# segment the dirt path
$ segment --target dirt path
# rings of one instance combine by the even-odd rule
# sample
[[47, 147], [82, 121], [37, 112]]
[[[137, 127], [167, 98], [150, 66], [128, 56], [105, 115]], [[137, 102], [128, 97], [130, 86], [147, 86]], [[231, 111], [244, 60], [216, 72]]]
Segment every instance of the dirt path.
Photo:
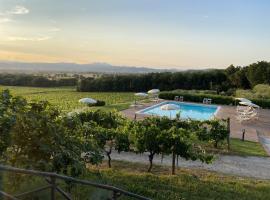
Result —
[[[213, 163], [208, 165], [204, 164], [199, 161], [186, 161], [179, 158], [179, 167], [190, 168], [199, 168], [222, 173], [240, 176], [251, 177], [261, 179], [270, 179], [270, 158], [266, 157], [251, 157], [229, 156], [222, 155], [218, 157]], [[148, 163], [148, 158], [147, 154], [143, 154], [125, 153], [118, 154], [117, 152], [112, 152], [112, 160], [125, 161], [143, 163]], [[160, 165], [171, 166], [171, 156], [165, 156], [161, 164], [161, 156], [156, 156], [154, 160], [154, 164]]]

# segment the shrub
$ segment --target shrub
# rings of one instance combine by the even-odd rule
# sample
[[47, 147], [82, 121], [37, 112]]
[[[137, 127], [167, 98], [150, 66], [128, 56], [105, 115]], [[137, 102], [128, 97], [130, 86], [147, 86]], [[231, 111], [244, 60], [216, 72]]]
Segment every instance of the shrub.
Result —
[[183, 96], [185, 101], [196, 102], [203, 102], [203, 99], [206, 98], [210, 98], [212, 99], [212, 103], [219, 104], [230, 105], [234, 105], [236, 102], [234, 98], [233, 97], [217, 95], [205, 94], [192, 94], [184, 93], [166, 92], [162, 92], [161, 94], [160, 92], [159, 98], [165, 99], [168, 100], [174, 100], [175, 96]]
[[267, 99], [251, 99], [252, 102], [258, 105], [263, 108], [270, 108], [270, 100], [269, 99], [265, 100]]
[[106, 102], [105, 104], [105, 101], [97, 100], [97, 104], [96, 102], [95, 106], [105, 106]]
[[105, 101], [97, 100], [98, 101], [94, 104], [88, 104], [89, 107], [98, 106], [105, 106], [106, 102], [105, 104]]
[[[234, 97], [230, 96], [213, 95], [207, 94], [192, 94], [188, 93], [172, 92], [163, 92], [159, 94], [159, 98], [167, 100], [174, 100], [175, 96], [183, 96], [185, 101], [195, 102], [199, 102], [199, 103], [203, 102], [203, 99], [206, 98], [210, 98], [212, 99], [212, 103], [216, 104], [227, 105], [236, 105], [238, 104], [238, 100], [237, 102]], [[258, 105], [263, 108], [270, 108], [270, 100], [268, 99], [250, 99], [252, 102]]]

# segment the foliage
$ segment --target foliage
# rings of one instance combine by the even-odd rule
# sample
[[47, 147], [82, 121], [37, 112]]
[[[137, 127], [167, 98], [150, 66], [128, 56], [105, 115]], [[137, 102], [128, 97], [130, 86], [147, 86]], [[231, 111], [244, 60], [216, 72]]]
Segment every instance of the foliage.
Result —
[[172, 154], [172, 174], [175, 174], [175, 164], [176, 156], [179, 156], [186, 159], [187, 160], [192, 160], [194, 161], [198, 159], [202, 162], [210, 163], [213, 159], [213, 156], [206, 153], [205, 149], [197, 143], [196, 145], [196, 134], [193, 132], [187, 129], [181, 128], [176, 127], [178, 126], [172, 126], [169, 130], [165, 131], [162, 132], [161, 138], [163, 138], [163, 142], [162, 149], [163, 147], [163, 152], [168, 154]]
[[49, 79], [48, 77], [36, 75], [26, 74], [0, 74], [0, 85], [15, 86], [22, 86], [41, 87], [51, 87], [70, 86], [75, 86], [77, 83], [77, 78], [69, 78], [53, 79]]
[[16, 112], [18, 112], [22, 109], [24, 108], [26, 103], [24, 99], [20, 98], [13, 98], [8, 90], [4, 90], [0, 95], [0, 155], [2, 155], [10, 144], [11, 140], [11, 136], [10, 131], [16, 122]]
[[217, 95], [205, 94], [194, 94], [190, 93], [172, 92], [163, 92], [159, 94], [159, 98], [165, 99], [168, 100], [174, 100], [175, 96], [183, 96], [185, 101], [196, 102], [202, 103], [204, 98], [210, 98], [212, 99], [212, 103], [217, 104], [232, 105], [236, 103], [235, 99], [233, 97]]
[[169, 73], [169, 72], [145, 74], [141, 75], [106, 75], [96, 78], [85, 78], [81, 80], [78, 86], [78, 91], [139, 91], [146, 91], [153, 88], [158, 88], [167, 91], [178, 89], [184, 89], [188, 90], [192, 89], [211, 90], [215, 90], [217, 94], [223, 91], [225, 92], [232, 88], [248, 89], [253, 87], [258, 84], [270, 84], [270, 62], [261, 61], [245, 67], [242, 67], [230, 65], [226, 70], [204, 70], [188, 71]]
[[105, 101], [99, 100], [98, 99], [96, 104], [93, 105], [96, 106], [105, 106], [106, 102], [105, 104]]
[[244, 97], [250, 99], [270, 99], [270, 85], [264, 84], [258, 84], [251, 90], [236, 90], [236, 96], [239, 97]]
[[254, 63], [249, 66], [247, 70], [247, 78], [253, 87], [254, 86], [258, 84], [270, 84], [270, 63], [265, 61], [261, 61], [261, 62]]
[[169, 120], [167, 117], [163, 118], [151, 117], [138, 122], [135, 122], [133, 130], [133, 143], [136, 152], [142, 153], [147, 152], [149, 153], [149, 162], [150, 164], [148, 170], [150, 172], [152, 168], [152, 164], [153, 159], [156, 154], [173, 154], [172, 171], [173, 175], [175, 171], [175, 155], [188, 159], [195, 160], [199, 159], [203, 162], [209, 162], [212, 160], [212, 156], [207, 154], [197, 141], [197, 137], [196, 132], [200, 129], [199, 124], [201, 122], [189, 121], [182, 121], [178, 119], [173, 120]]
[[116, 112], [106, 112], [98, 110], [96, 111], [80, 113], [76, 115], [85, 128], [85, 133], [86, 138], [92, 137], [95, 140], [98, 147], [103, 150], [108, 158], [108, 166], [111, 167], [111, 154], [113, 149], [118, 151], [119, 153], [122, 151], [129, 151], [129, 145], [128, 132], [124, 131], [123, 127], [126, 122], [126, 120]]
[[226, 90], [228, 86], [225, 84], [227, 80], [226, 73], [222, 70], [204, 70], [200, 71], [189, 71], [170, 73], [171, 72], [158, 73], [154, 73], [135, 75], [104, 75], [100, 77], [96, 78], [87, 78], [81, 79], [77, 89], [80, 91], [118, 91], [136, 91], [140, 92], [142, 91], [146, 91], [153, 88], [158, 88], [161, 90], [186, 89], [205, 89]]
[[153, 159], [155, 155], [161, 153], [162, 151], [161, 147], [162, 143], [160, 139], [161, 131], [161, 127], [157, 126], [157, 125], [154, 118], [148, 118], [146, 119], [138, 122], [134, 124], [133, 131], [134, 135], [133, 140], [134, 138], [133, 144], [134, 142], [135, 152], [141, 153], [148, 152], [149, 152], [149, 160], [150, 166], [149, 164], [148, 172], [150, 172], [152, 168], [153, 163]]
[[227, 125], [225, 120], [221, 121], [214, 119], [215, 120], [211, 120], [203, 122], [202, 121], [202, 126], [203, 126], [202, 130], [198, 132], [199, 139], [204, 140], [211, 141], [215, 142], [214, 143], [215, 148], [217, 148], [219, 143], [223, 141], [227, 138], [229, 134], [229, 129], [228, 131]]
[[3, 97], [0, 102], [1, 106], [6, 105], [5, 113], [1, 113], [1, 119], [7, 118], [13, 121], [2, 129], [5, 143], [1, 143], [1, 151], [5, 150], [6, 162], [14, 166], [24, 167], [43, 170], [47, 170], [66, 173], [75, 176], [79, 175], [82, 171], [84, 169], [86, 161], [81, 155], [82, 152], [91, 152], [91, 158], [86, 160], [95, 165], [102, 160], [99, 151], [92, 139], [85, 140], [83, 128], [75, 119], [71, 123], [68, 118], [60, 116], [60, 112], [46, 101], [40, 102], [27, 103], [23, 98], [14, 98], [6, 91], [4, 91], [1, 96]]

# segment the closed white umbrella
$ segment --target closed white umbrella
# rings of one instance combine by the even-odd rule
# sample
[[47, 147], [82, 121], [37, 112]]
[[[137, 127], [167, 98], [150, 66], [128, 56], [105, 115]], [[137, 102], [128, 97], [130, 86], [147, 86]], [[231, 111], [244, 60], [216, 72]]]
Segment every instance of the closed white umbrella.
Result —
[[89, 104], [94, 104], [98, 102], [94, 99], [90, 98], [83, 98], [79, 100], [80, 103]]
[[147, 92], [149, 94], [156, 94], [160, 92], [160, 90], [158, 89], [152, 89]]
[[[181, 108], [177, 105], [173, 104], [166, 104], [160, 107], [162, 111], [163, 110], [170, 111], [174, 110], [178, 110]], [[171, 118], [171, 111], [170, 113], [170, 120]]]
[[252, 107], [256, 108], [260, 108], [261, 107], [251, 102], [239, 102], [239, 104]]
[[235, 99], [240, 101], [243, 102], [247, 102], [251, 103], [252, 102], [248, 99], [244, 98], [235, 98]]
[[143, 97], [147, 97], [149, 95], [146, 93], [141, 92], [139, 93], [135, 93], [135, 96]]

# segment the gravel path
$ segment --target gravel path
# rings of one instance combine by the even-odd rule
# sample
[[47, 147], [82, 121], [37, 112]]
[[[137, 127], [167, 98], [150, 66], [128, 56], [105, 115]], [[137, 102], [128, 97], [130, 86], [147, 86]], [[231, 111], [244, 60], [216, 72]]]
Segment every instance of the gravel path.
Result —
[[[270, 179], [270, 158], [266, 157], [247, 157], [233, 156], [219, 155], [213, 163], [208, 165], [200, 162], [201, 161], [188, 161], [179, 159], [179, 167], [190, 168], [199, 168], [218, 172], [227, 174], [240, 176], [251, 177], [261, 179]], [[147, 154], [142, 154], [128, 153], [122, 152], [120, 155], [116, 152], [112, 152], [112, 160], [125, 161], [143, 163], [148, 163], [148, 158]], [[171, 156], [165, 156], [161, 164], [161, 156], [155, 156], [154, 160], [154, 164], [160, 165], [171, 166]]]

